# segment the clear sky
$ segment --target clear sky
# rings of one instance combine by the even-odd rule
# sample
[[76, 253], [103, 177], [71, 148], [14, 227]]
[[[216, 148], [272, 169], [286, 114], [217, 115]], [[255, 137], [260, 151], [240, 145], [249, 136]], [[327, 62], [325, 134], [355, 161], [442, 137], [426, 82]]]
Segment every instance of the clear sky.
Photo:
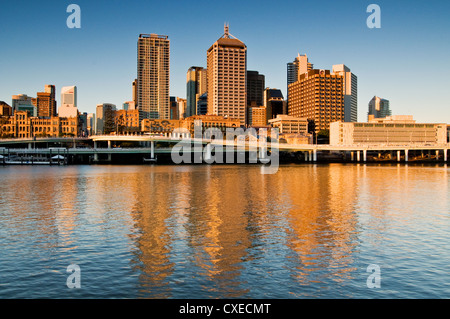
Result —
[[[140, 33], [155, 33], [169, 36], [171, 42], [170, 81], [170, 95], [186, 98], [186, 72], [190, 66], [206, 66], [206, 51], [223, 33], [224, 22], [229, 23], [230, 33], [245, 43], [248, 49], [247, 65], [249, 70], [256, 70], [265, 75], [267, 87], [280, 88], [286, 95], [286, 63], [292, 61], [298, 53], [307, 54], [315, 68], [331, 69], [333, 64], [346, 64], [358, 77], [358, 121], [366, 121], [369, 100], [376, 95], [390, 100], [393, 114], [409, 114], [423, 122], [450, 122], [450, 0], [406, 1], [358, 1], [354, 0], [336, 1], [269, 1], [263, 0], [195, 1], [99, 0], [91, 1], [71, 0], [9, 1], [1, 0], [0, 5], [0, 99], [10, 104], [12, 94], [27, 94], [34, 97], [43, 90], [45, 84], [56, 84], [58, 107], [60, 102], [60, 91], [63, 86], [77, 85], [78, 89], [78, 104], [80, 112], [94, 112], [96, 104], [109, 102], [119, 106], [132, 98], [132, 82], [136, 77], [137, 40]], [[69, 29], [65, 23], [69, 14], [65, 11], [71, 2], [81, 7], [81, 29]], [[381, 29], [369, 29], [365, 23], [369, 14], [365, 11], [372, 2], [381, 7]]]

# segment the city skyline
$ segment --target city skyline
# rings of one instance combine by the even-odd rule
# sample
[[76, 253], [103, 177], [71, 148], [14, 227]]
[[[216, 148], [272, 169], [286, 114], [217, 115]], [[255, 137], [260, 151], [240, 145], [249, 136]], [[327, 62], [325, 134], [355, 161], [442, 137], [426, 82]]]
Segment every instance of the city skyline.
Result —
[[[445, 13], [448, 3], [435, 1], [425, 7], [417, 2], [398, 1], [394, 4], [379, 0], [382, 22], [381, 29], [369, 29], [366, 25], [368, 2], [302, 4], [302, 10], [289, 10], [296, 2], [286, 1], [275, 4], [279, 9], [274, 13], [268, 1], [256, 7], [254, 2], [241, 4], [240, 10], [233, 10], [238, 2], [231, 1], [226, 9], [200, 0], [193, 5], [168, 3], [136, 3], [122, 4], [105, 2], [91, 3], [84, 1], [77, 2], [81, 9], [81, 29], [69, 29], [66, 25], [68, 4], [45, 0], [41, 5], [22, 0], [29, 10], [18, 12], [20, 6], [3, 3], [1, 16], [4, 26], [0, 36], [3, 46], [0, 67], [4, 76], [0, 88], [0, 100], [10, 103], [12, 95], [23, 94], [34, 97], [47, 84], [54, 84], [58, 93], [63, 86], [74, 85], [78, 87], [78, 107], [81, 112], [95, 112], [96, 104], [109, 103], [120, 105], [132, 99], [132, 83], [136, 77], [136, 39], [140, 33], [167, 34], [171, 40], [170, 96], [186, 98], [186, 72], [193, 64], [206, 68], [206, 50], [222, 33], [224, 21], [230, 24], [230, 31], [245, 43], [248, 49], [247, 70], [254, 70], [266, 76], [266, 87], [279, 88], [286, 97], [286, 65], [299, 54], [307, 54], [316, 68], [327, 69], [336, 64], [346, 64], [358, 77], [358, 121], [366, 121], [368, 103], [374, 95], [382, 96], [390, 100], [393, 114], [411, 114], [420, 122], [450, 122], [450, 109], [444, 94], [449, 84], [444, 71], [450, 68], [449, 60], [446, 55], [449, 45], [445, 35], [438, 34], [438, 30], [449, 26]], [[191, 22], [188, 18], [191, 12], [197, 12], [205, 19]], [[269, 14], [277, 23], [260, 24]], [[144, 19], [141, 11], [153, 7], [148, 18]], [[432, 79], [428, 81], [420, 81], [414, 76]], [[420, 68], [421, 61], [432, 67]], [[29, 26], [42, 18], [43, 22], [38, 25]], [[50, 40], [42, 41], [48, 35]]]

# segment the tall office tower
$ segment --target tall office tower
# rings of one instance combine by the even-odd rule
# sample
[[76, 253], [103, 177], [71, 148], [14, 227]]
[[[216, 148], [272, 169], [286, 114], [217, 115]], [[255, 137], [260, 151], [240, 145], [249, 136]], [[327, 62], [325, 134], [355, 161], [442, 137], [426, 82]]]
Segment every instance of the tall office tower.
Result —
[[249, 107], [255, 104], [258, 106], [262, 106], [264, 102], [263, 100], [265, 85], [265, 76], [257, 72], [259, 71], [247, 71], [247, 106]]
[[333, 65], [332, 69], [332, 73], [343, 76], [343, 81], [344, 103], [344, 122], [357, 122], [357, 77], [348, 67], [343, 64]]
[[193, 116], [191, 115], [196, 115], [196, 108], [197, 102], [199, 97], [207, 91], [207, 71], [203, 67], [193, 66], [187, 71], [187, 100], [186, 117]]
[[96, 134], [109, 134], [115, 131], [115, 119], [116, 105], [109, 103], [104, 103], [102, 104], [98, 104], [96, 108], [96, 124], [95, 126]]
[[36, 100], [37, 115], [40, 117], [49, 117], [56, 116], [57, 114], [57, 110], [55, 96], [55, 86], [53, 85], [45, 85], [45, 91], [43, 92], [39, 92], [38, 91]]
[[27, 94], [21, 94], [17, 95], [13, 95], [12, 98], [12, 106], [11, 104], [13, 114], [18, 111], [27, 111], [29, 114], [29, 116], [37, 116], [37, 109], [35, 105], [35, 99], [26, 95]]
[[232, 119], [238, 119], [243, 127], [246, 122], [246, 88], [247, 48], [245, 44], [229, 33], [228, 25], [225, 25], [223, 36], [216, 41], [207, 51], [207, 72], [208, 114], [223, 116]]
[[313, 69], [313, 64], [309, 62], [308, 63], [308, 58], [306, 54], [301, 56], [298, 52], [298, 56], [293, 60], [295, 61], [287, 63], [287, 94], [289, 97], [289, 85], [299, 80], [299, 76]]
[[323, 70], [313, 69], [299, 76], [299, 81], [293, 83], [289, 85], [289, 115], [296, 117], [310, 119], [315, 121], [316, 134], [322, 130], [329, 130], [330, 123], [344, 120], [344, 75], [332, 73], [328, 70]]
[[282, 93], [280, 89], [266, 88], [264, 91], [263, 104], [266, 109], [266, 122], [277, 117], [277, 115], [282, 114], [287, 114], [287, 105]]
[[138, 41], [137, 82], [137, 103], [141, 119], [145, 118], [156, 119], [170, 119], [169, 104], [169, 86], [170, 64], [170, 41], [167, 36], [152, 34], [140, 34]]
[[392, 115], [390, 109], [389, 100], [384, 99], [376, 96], [375, 96], [370, 100], [369, 104], [368, 115], [368, 121], [372, 118], [384, 118]]
[[77, 102], [77, 87], [75, 86], [70, 86], [66, 87], [61, 88], [61, 106], [59, 107], [58, 114], [59, 117], [77, 117], [78, 115]]

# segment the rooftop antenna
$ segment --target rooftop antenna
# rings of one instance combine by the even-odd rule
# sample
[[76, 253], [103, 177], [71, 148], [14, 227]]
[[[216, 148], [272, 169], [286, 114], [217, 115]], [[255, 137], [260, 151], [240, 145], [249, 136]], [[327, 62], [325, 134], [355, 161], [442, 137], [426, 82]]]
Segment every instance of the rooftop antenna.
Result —
[[224, 38], [229, 38], [229, 27], [228, 23], [225, 23], [224, 26]]

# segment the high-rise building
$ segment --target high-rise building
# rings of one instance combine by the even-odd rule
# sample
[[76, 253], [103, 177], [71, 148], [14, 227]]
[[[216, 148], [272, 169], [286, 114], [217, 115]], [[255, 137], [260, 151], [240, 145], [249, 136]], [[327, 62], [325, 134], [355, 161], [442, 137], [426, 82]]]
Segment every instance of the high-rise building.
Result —
[[216, 41], [207, 51], [207, 74], [208, 114], [222, 116], [231, 119], [238, 119], [243, 127], [246, 122], [246, 88], [247, 48], [244, 43], [229, 33], [228, 25], [225, 25], [223, 36]]
[[288, 94], [287, 94], [289, 97], [289, 85], [299, 80], [299, 76], [313, 69], [313, 64], [308, 61], [308, 58], [306, 54], [302, 55], [298, 54], [298, 56], [293, 60], [295, 61], [287, 63], [287, 90]]
[[289, 105], [288, 112], [291, 116], [311, 119], [315, 121], [315, 127], [316, 133], [322, 130], [329, 130], [330, 123], [337, 121], [344, 121], [344, 75], [332, 73], [328, 70], [323, 70], [313, 69], [299, 76], [299, 80], [289, 85]]
[[61, 105], [59, 108], [58, 113], [59, 117], [77, 117], [78, 115], [77, 102], [77, 87], [75, 86], [70, 86], [66, 87], [61, 88]]
[[264, 92], [265, 86], [265, 76], [261, 74], [257, 71], [247, 71], [247, 106], [249, 107], [256, 103], [257, 106], [262, 106], [264, 102], [263, 101]]
[[384, 99], [376, 96], [374, 96], [369, 103], [368, 116], [368, 120], [372, 119], [373, 118], [384, 118], [388, 116], [391, 116], [392, 114], [390, 109], [389, 100]]
[[344, 106], [344, 122], [357, 122], [357, 77], [348, 67], [343, 64], [338, 65], [333, 65], [332, 70], [334, 74], [342, 75], [343, 77]]
[[202, 67], [192, 66], [187, 73], [187, 93], [186, 97], [187, 102], [186, 115], [188, 117], [194, 115], [196, 115], [198, 98], [207, 91], [207, 70]]
[[170, 41], [167, 36], [154, 34], [141, 34], [138, 39], [137, 84], [137, 103], [140, 113], [140, 118], [161, 119], [169, 119], [170, 115], [169, 110], [169, 86], [170, 64]]
[[287, 114], [287, 105], [282, 93], [280, 89], [270, 88], [266, 88], [264, 91], [263, 104], [266, 109], [266, 122], [277, 117], [277, 115]]
[[116, 105], [109, 103], [104, 103], [102, 104], [98, 104], [96, 108], [96, 134], [109, 134], [115, 131], [115, 117]]
[[38, 117], [49, 117], [57, 115], [57, 108], [55, 96], [55, 85], [45, 85], [45, 92], [38, 92], [35, 104], [36, 104], [37, 112]]

